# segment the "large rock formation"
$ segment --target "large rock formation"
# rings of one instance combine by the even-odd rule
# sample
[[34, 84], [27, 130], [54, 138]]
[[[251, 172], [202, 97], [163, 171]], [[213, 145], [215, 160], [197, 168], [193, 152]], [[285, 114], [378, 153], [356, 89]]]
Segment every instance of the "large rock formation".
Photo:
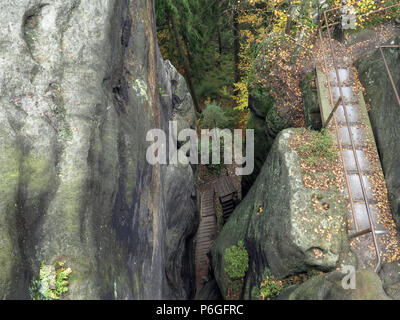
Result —
[[393, 261], [395, 262], [387, 263], [383, 264], [379, 272], [379, 275], [382, 281], [383, 288], [387, 294], [387, 295], [396, 300], [400, 300], [400, 261]]
[[194, 109], [183, 79], [169, 63], [161, 59], [156, 40], [153, 0], [101, 0], [97, 1], [57, 0], [46, 2], [39, 0], [12, 0], [0, 2], [0, 299], [28, 298], [32, 280], [38, 276], [41, 262], [48, 264], [63, 260], [72, 270], [68, 299], [130, 299], [189, 298], [193, 293], [193, 272], [192, 239], [198, 224], [197, 197], [193, 170], [188, 166], [149, 165], [146, 161], [146, 132], [156, 127], [168, 131], [168, 120], [175, 119], [194, 126]]
[[277, 298], [280, 300], [389, 300], [390, 298], [386, 294], [382, 287], [382, 283], [377, 274], [370, 270], [360, 270], [355, 273], [355, 288], [344, 287], [342, 283], [346, 281], [345, 274], [339, 271], [335, 271], [314, 277], [299, 286], [290, 287]]
[[[379, 50], [374, 50], [362, 56], [355, 64], [358, 70], [360, 79], [366, 91], [366, 101], [371, 107], [369, 114], [373, 130], [386, 180], [391, 204], [393, 212], [393, 216], [398, 227], [400, 227], [400, 163], [398, 156], [400, 153], [400, 145], [398, 142], [400, 139], [400, 106], [397, 101], [382, 59]], [[389, 67], [398, 91], [400, 93], [400, 72], [398, 71], [400, 67], [400, 49], [383, 49]], [[399, 45], [400, 41], [399, 36], [388, 42]]]
[[[347, 238], [347, 212], [342, 194], [337, 191], [312, 190], [305, 187], [303, 182], [298, 153], [289, 147], [290, 135], [300, 129], [288, 129], [282, 131], [277, 137], [256, 181], [245, 198], [235, 210], [218, 237], [212, 250], [212, 263], [216, 280], [223, 296], [227, 297], [231, 281], [225, 270], [227, 262], [224, 257], [226, 248], [236, 245], [239, 241], [243, 241], [249, 256], [249, 267], [244, 282], [244, 290], [241, 295], [245, 298], [256, 298], [261, 283], [269, 272], [278, 278], [315, 269], [328, 271], [333, 269], [341, 263], [341, 259], [349, 249]], [[314, 210], [312, 199], [316, 193], [327, 205], [327, 210], [323, 213]]]

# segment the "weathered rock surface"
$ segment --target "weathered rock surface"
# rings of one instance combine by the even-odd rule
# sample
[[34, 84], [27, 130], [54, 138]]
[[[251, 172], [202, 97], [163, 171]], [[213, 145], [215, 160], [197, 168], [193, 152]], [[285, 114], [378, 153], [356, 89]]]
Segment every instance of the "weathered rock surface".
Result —
[[350, 288], [346, 289], [342, 286], [342, 281], [345, 276], [346, 275], [339, 271], [334, 271], [330, 273], [324, 274], [314, 277], [300, 285], [296, 287], [290, 287], [277, 298], [280, 300], [388, 300], [390, 299], [386, 294], [382, 287], [382, 283], [377, 274], [369, 270], [360, 270], [355, 273], [355, 289]]
[[181, 126], [194, 125], [194, 109], [184, 81], [169, 62], [162, 61], [156, 41], [153, 0], [101, 0], [97, 1], [57, 0], [45, 3], [38, 0], [13, 0], [0, 2], [0, 299], [28, 298], [32, 279], [38, 276], [41, 262], [48, 264], [63, 260], [72, 270], [68, 299], [183, 299], [192, 296], [194, 274], [192, 248], [192, 239], [198, 224], [197, 196], [193, 171], [189, 166], [150, 166], [146, 161], [146, 134], [149, 129], [161, 128], [168, 132], [168, 120], [176, 118]]
[[383, 264], [379, 272], [379, 275], [382, 281], [382, 284], [385, 291], [391, 298], [396, 300], [400, 300], [400, 261], [393, 261], [395, 262], [387, 263]]
[[[379, 50], [374, 50], [362, 56], [355, 64], [358, 70], [360, 80], [366, 91], [366, 101], [371, 107], [369, 114], [373, 130], [386, 180], [394, 219], [398, 227], [400, 227], [400, 163], [398, 156], [400, 153], [400, 145], [398, 142], [400, 139], [400, 107], [397, 101], [382, 59]], [[383, 49], [389, 67], [398, 91], [400, 93], [400, 72], [398, 72], [400, 65], [400, 51], [397, 49]], [[388, 42], [392, 44], [400, 44], [400, 36]]]
[[[243, 240], [249, 255], [249, 269], [245, 277], [243, 298], [256, 298], [261, 283], [269, 271], [278, 278], [282, 278], [292, 274], [303, 272], [313, 269], [318, 269], [327, 271], [332, 270], [340, 263], [341, 256], [348, 252], [347, 229], [347, 213], [341, 193], [334, 191], [313, 190], [305, 188], [302, 178], [299, 157], [296, 152], [289, 147], [290, 135], [297, 129], [288, 129], [282, 131], [277, 137], [256, 181], [247, 195], [235, 210], [218, 237], [212, 250], [212, 264], [217, 282], [223, 296], [227, 296], [229, 285], [229, 277], [225, 272], [226, 262], [224, 258], [225, 250]], [[316, 212], [313, 207], [312, 198], [316, 194], [330, 206], [324, 214]]]
[[206, 283], [205, 284], [196, 295], [195, 299], [198, 300], [222, 300], [223, 298], [220, 293], [219, 288], [215, 280], [211, 280]]

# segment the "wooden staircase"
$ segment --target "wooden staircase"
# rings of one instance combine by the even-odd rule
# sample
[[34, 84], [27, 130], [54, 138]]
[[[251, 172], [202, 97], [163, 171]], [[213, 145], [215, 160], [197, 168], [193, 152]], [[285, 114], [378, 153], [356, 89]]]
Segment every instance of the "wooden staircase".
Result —
[[215, 185], [216, 192], [222, 207], [224, 220], [225, 224], [233, 212], [237, 204], [238, 200], [238, 193], [234, 185], [231, 177], [227, 176], [223, 176], [218, 178]]

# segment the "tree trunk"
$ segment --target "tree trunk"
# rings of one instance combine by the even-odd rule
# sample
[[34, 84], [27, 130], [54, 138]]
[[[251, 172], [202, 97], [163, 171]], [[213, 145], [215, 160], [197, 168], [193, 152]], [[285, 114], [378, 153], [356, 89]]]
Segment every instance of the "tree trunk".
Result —
[[221, 57], [223, 51], [222, 44], [222, 40], [221, 36], [220, 27], [218, 23], [217, 25], [217, 29], [218, 41], [219, 53]]
[[291, 27], [292, 22], [292, 18], [293, 10], [292, 1], [289, 1], [289, 8], [288, 10], [289, 16], [288, 16], [285, 28], [285, 34], [289, 34]]
[[239, 54], [240, 52], [240, 48], [239, 27], [239, 20], [238, 22], [239, 16], [239, 12], [238, 8], [234, 8], [233, 21], [234, 44], [234, 54], [235, 74], [235, 83], [239, 82], [241, 77], [240, 76], [240, 68], [239, 70], [240, 60]]

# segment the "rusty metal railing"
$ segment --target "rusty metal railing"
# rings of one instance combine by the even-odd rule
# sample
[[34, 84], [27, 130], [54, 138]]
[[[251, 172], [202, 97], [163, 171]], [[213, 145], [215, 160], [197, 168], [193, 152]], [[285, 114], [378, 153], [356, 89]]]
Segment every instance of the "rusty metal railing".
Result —
[[389, 77], [390, 81], [396, 97], [397, 101], [400, 107], [400, 100], [399, 93], [394, 82], [393, 77], [391, 73], [390, 69], [387, 63], [387, 61], [383, 52], [383, 48], [390, 48], [394, 49], [395, 48], [399, 49], [400, 47], [399, 45], [383, 45], [385, 46], [380, 46], [380, 53], [384, 62], [385, 68]]
[[[336, 118], [334, 111], [332, 111], [329, 116], [328, 119], [333, 119], [335, 128], [336, 136], [339, 148], [341, 160], [343, 164], [344, 172], [346, 173], [347, 172], [346, 168], [346, 164], [343, 155], [342, 145], [341, 145], [339, 136], [338, 131], [339, 131]], [[357, 217], [355, 214], [354, 201], [352, 197], [349, 197], [354, 224], [357, 232], [359, 231], [357, 219]], [[332, 107], [333, 106], [335, 105], [333, 98], [332, 92], [329, 79], [327, 79], [327, 81], [329, 96]], [[345, 174], [345, 180], [347, 188], [348, 189], [350, 194], [350, 184], [348, 176]], [[325, 69], [327, 70], [328, 69], [324, 52], [323, 52], [322, 56]], [[321, 43], [322, 45], [323, 40], [322, 36], [321, 27], [319, 30], [319, 35]], [[328, 123], [327, 122], [329, 121], [326, 121], [324, 127], [326, 127]], [[341, 102], [341, 99], [337, 100]]]
[[[345, 101], [343, 93], [342, 84], [339, 72], [337, 65], [337, 61], [334, 48], [333, 47], [330, 27], [339, 23], [330, 24], [328, 20], [327, 13], [342, 8], [340, 7], [327, 10], [323, 13], [323, 17], [328, 37], [329, 45], [331, 54], [340, 96], [335, 105], [333, 102], [331, 89], [328, 78], [328, 87], [330, 92], [332, 107], [332, 111], [328, 118], [329, 121], [341, 102], [342, 103], [346, 124], [350, 140], [352, 152], [354, 157], [362, 193], [367, 213], [368, 220], [370, 227], [364, 230], [358, 231], [358, 226], [356, 218], [356, 214], [354, 208], [352, 195], [347, 176], [347, 172], [345, 171], [346, 180], [348, 188], [348, 192], [352, 207], [352, 213], [357, 232], [349, 237], [355, 237], [370, 233], [371, 233], [377, 258], [377, 263], [375, 269], [375, 273], [379, 270], [381, 263], [380, 249], [378, 244], [370, 206], [368, 200], [366, 189], [363, 179], [363, 175], [361, 169], [352, 133], [350, 128], [348, 114], [345, 105]], [[400, 6], [399, 4], [378, 10], [376, 11], [383, 11], [396, 6]], [[337, 127], [336, 120], [335, 118], [336, 131], [337, 133]], [[340, 142], [339, 145], [342, 151]], [[328, 121], [324, 124], [327, 125]], [[320, 34], [322, 39], [321, 32]]]

